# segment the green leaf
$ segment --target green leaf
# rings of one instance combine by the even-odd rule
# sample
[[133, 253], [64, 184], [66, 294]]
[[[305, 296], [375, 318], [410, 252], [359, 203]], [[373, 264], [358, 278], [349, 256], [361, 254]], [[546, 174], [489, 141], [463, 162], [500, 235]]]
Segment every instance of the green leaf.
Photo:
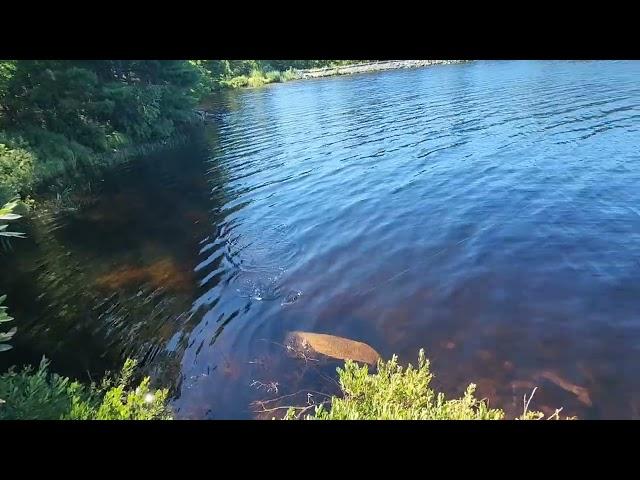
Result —
[[0, 232], [0, 236], [8, 237], [25, 238], [26, 238], [25, 234], [21, 232], [2, 232], [1, 234]]
[[6, 204], [2, 207], [0, 209], [0, 216], [11, 213], [14, 208], [18, 205], [18, 201], [14, 201]]
[[13, 328], [7, 332], [0, 332], [0, 342], [5, 342], [9, 340], [14, 336], [17, 331], [17, 327]]
[[3, 343], [1, 344], [0, 345], [0, 352], [7, 351], [13, 348], [12, 346], [8, 344]]

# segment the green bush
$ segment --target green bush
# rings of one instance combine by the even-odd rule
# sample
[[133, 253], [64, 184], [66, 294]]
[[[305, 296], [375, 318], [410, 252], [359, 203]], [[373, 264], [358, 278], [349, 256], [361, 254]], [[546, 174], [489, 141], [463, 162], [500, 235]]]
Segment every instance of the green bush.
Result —
[[[410, 365], [405, 369], [397, 363], [397, 356], [386, 362], [379, 359], [377, 372], [373, 374], [369, 373], [368, 366], [361, 366], [351, 361], [347, 361], [344, 368], [337, 368], [343, 397], [332, 397], [329, 408], [323, 404], [316, 406], [313, 414], [304, 416], [305, 419], [334, 420], [501, 420], [506, 416], [503, 410], [489, 408], [486, 401], [475, 398], [475, 384], [470, 384], [461, 398], [446, 400], [444, 393], [436, 393], [430, 386], [433, 376], [430, 370], [430, 364], [423, 350], [420, 349], [417, 369]], [[287, 411], [286, 419], [297, 419], [310, 407], [292, 407]], [[527, 405], [520, 419], [540, 419], [544, 415], [540, 412], [527, 411]]]
[[265, 77], [267, 80], [266, 84], [267, 83], [281, 82], [282, 80], [282, 72], [272, 70], [265, 73]]
[[0, 61], [0, 202], [44, 183], [66, 187], [74, 183], [90, 167], [106, 165], [104, 154], [133, 144], [165, 142], [178, 133], [184, 133], [194, 120], [193, 109], [198, 98], [210, 88], [212, 77], [202, 62], [177, 60], [17, 60], [13, 61]]
[[35, 156], [38, 160], [33, 171], [33, 184], [56, 181], [65, 182], [76, 173], [81, 166], [92, 164], [95, 157], [91, 149], [59, 133], [36, 127], [27, 127], [22, 132], [22, 136], [27, 139]]
[[223, 80], [219, 84], [224, 87], [233, 89], [245, 87], [248, 85], [248, 77], [243, 75], [239, 76], [233, 77], [232, 78]]
[[30, 152], [22, 148], [10, 148], [6, 143], [0, 143], [0, 203], [4, 203], [11, 198], [18, 195], [23, 190], [30, 188], [34, 177], [34, 155]]
[[290, 68], [282, 72], [280, 72], [280, 76], [279, 80], [280, 82], [284, 82], [292, 80], [294, 80], [298, 78], [294, 70]]
[[265, 83], [272, 83], [274, 82], [283, 83], [297, 78], [295, 73], [292, 68], [284, 71], [274, 71], [274, 70], [266, 72], [265, 76], [268, 81]]
[[[344, 398], [333, 397], [329, 410], [322, 405], [316, 408], [314, 415], [308, 415], [306, 419], [336, 420], [389, 419], [421, 420], [434, 419], [477, 419], [498, 420], [504, 418], [504, 412], [496, 409], [490, 409], [485, 402], [474, 397], [475, 385], [470, 385], [461, 399], [446, 400], [444, 394], [435, 392], [429, 387], [433, 376], [430, 372], [430, 364], [423, 351], [420, 350], [417, 369], [410, 365], [405, 369], [398, 364], [396, 355], [389, 362], [379, 361], [377, 374], [369, 374], [367, 366], [361, 366], [351, 361], [346, 361], [344, 369], [338, 368], [340, 384]], [[290, 411], [287, 415], [290, 419], [294, 412]]]
[[279, 72], [269, 72], [269, 74], [265, 74], [264, 72], [257, 70], [252, 70], [249, 75], [241, 75], [233, 77], [227, 80], [224, 80], [220, 83], [227, 88], [241, 88], [245, 87], [252, 88], [258, 87], [278, 80], [279, 76]]
[[248, 87], [253, 88], [261, 86], [270, 82], [269, 80], [263, 72], [259, 70], [252, 70], [247, 80], [248, 84], [247, 85]]
[[130, 386], [133, 372], [136, 362], [132, 360], [127, 360], [118, 378], [104, 380], [100, 386], [93, 385], [87, 386], [56, 374], [49, 374], [48, 369], [49, 362], [43, 358], [37, 370], [27, 367], [17, 373], [13, 367], [0, 377], [0, 420], [139, 420], [172, 419], [171, 413], [167, 405], [168, 390], [151, 391], [149, 377], [145, 378], [135, 389]]
[[247, 88], [253, 88], [272, 83], [281, 83], [295, 79], [297, 77], [293, 69], [290, 68], [284, 71], [272, 70], [265, 71], [256, 69], [251, 71], [248, 75], [245, 74], [223, 79], [219, 82], [220, 86], [233, 89], [249, 87]]

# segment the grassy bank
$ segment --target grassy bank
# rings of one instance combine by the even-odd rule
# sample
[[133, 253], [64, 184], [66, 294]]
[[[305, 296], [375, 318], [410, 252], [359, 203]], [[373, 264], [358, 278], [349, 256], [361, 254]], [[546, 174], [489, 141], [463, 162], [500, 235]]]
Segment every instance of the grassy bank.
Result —
[[272, 83], [280, 83], [300, 78], [298, 71], [315, 68], [335, 67], [349, 65], [362, 62], [361, 60], [231, 60], [196, 61], [203, 74], [208, 80], [206, 84], [210, 91], [222, 89], [253, 88]]
[[290, 69], [285, 71], [278, 71], [272, 70], [268, 71], [258, 70], [252, 70], [249, 75], [241, 75], [230, 78], [229, 79], [221, 80], [220, 84], [222, 88], [228, 88], [232, 89], [241, 88], [253, 88], [272, 83], [281, 83], [298, 78], [293, 70]]
[[[437, 65], [443, 65], [464, 62], [459, 60], [411, 60], [389, 61], [355, 60], [334, 60], [332, 61], [319, 61], [302, 63], [293, 61], [283, 65], [287, 68], [283, 70], [276, 69], [273, 64], [268, 61], [242, 61], [247, 63], [242, 63], [235, 70], [230, 68], [220, 75], [216, 80], [212, 80], [213, 89], [229, 88], [230, 89], [258, 87], [270, 83], [279, 83], [294, 80], [346, 75], [395, 69], [416, 68]], [[246, 68], [252, 68], [247, 72]]]

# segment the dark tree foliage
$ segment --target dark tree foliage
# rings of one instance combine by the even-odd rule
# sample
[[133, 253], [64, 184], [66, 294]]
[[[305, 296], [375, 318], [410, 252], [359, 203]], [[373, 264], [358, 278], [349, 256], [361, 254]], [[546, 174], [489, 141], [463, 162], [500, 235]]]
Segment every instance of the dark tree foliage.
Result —
[[11, 168], [11, 161], [21, 149], [35, 156], [35, 180], [46, 180], [86, 162], [95, 162], [98, 154], [108, 152], [128, 144], [159, 141], [169, 138], [193, 119], [192, 108], [196, 104], [203, 72], [195, 62], [180, 60], [171, 61], [137, 60], [21, 60], [17, 61], [0, 61], [0, 144], [5, 145], [5, 153], [0, 162], [6, 170]]
[[191, 63], [182, 61], [22, 61], [14, 62], [13, 74], [3, 82], [1, 102], [3, 108], [2, 127], [24, 129], [35, 127], [62, 134], [83, 145], [100, 150], [107, 147], [105, 136], [116, 131], [137, 140], [145, 140], [165, 137], [171, 134], [176, 125], [187, 120], [189, 111], [196, 101], [191, 92], [199, 80], [198, 71]]

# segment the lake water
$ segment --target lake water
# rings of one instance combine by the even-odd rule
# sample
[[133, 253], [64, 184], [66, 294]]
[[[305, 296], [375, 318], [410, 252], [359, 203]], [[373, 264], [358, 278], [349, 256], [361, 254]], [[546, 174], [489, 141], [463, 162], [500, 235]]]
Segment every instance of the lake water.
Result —
[[397, 353], [401, 362], [415, 362], [421, 347], [431, 360], [437, 388], [459, 395], [471, 381], [478, 385], [478, 395], [513, 416], [522, 411], [523, 395], [538, 387], [531, 406], [551, 414], [556, 406], [582, 418], [640, 418], [640, 268], [640, 62], [481, 61], [464, 64], [295, 82], [224, 94], [208, 105], [216, 117], [186, 145], [126, 163], [108, 174], [71, 208], [24, 225], [30, 239], [13, 242], [14, 255], [4, 255], [0, 283], [19, 329], [12, 351], [0, 356], [2, 364], [37, 362], [44, 353], [58, 371], [87, 379], [119, 366], [127, 356], [135, 356], [157, 380], [172, 387], [178, 418], [268, 418], [285, 412], [273, 408], [319, 400], [337, 391], [334, 359], [292, 359], [282, 344], [291, 330], [332, 334], [368, 343], [385, 358]]

